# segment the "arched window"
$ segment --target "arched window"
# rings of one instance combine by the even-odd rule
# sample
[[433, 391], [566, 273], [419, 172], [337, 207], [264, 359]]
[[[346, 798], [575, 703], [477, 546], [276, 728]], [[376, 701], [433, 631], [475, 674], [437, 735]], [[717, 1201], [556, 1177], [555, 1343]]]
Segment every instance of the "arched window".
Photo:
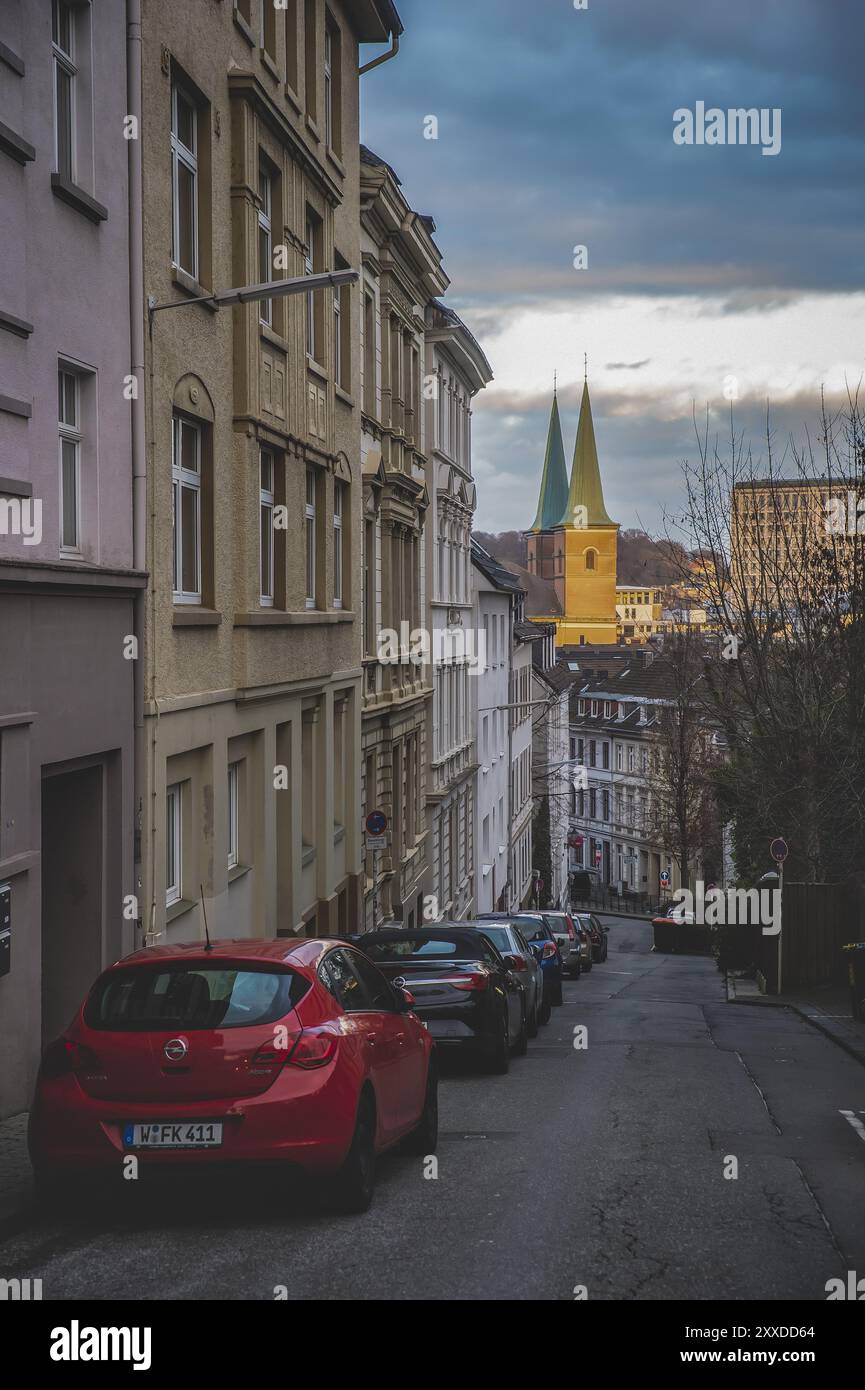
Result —
[[594, 571], [596, 568], [596, 558], [597, 552], [592, 549], [588, 549], [585, 554], [585, 567], [587, 571]]

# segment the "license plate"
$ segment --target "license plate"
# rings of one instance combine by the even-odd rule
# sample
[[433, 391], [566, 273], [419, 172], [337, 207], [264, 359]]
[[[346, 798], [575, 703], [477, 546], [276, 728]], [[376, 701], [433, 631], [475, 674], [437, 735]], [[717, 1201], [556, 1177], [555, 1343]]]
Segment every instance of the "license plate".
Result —
[[156, 1122], [152, 1123], [129, 1124], [124, 1128], [123, 1139], [126, 1148], [167, 1148], [172, 1149], [217, 1147], [222, 1144], [222, 1122]]

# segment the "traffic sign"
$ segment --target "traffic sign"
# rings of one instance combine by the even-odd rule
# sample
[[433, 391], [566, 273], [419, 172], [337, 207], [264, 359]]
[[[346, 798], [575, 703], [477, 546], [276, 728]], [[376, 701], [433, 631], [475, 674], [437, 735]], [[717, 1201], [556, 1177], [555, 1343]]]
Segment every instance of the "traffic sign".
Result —
[[779, 837], [772, 840], [770, 847], [770, 855], [776, 863], [782, 864], [788, 856], [789, 851], [787, 843], [783, 838]]
[[663, 869], [660, 873], [660, 886], [666, 888], [670, 886], [671, 876], [669, 869]]
[[367, 835], [374, 837], [382, 836], [387, 829], [388, 823], [387, 816], [380, 810], [374, 810], [367, 815], [365, 823]]

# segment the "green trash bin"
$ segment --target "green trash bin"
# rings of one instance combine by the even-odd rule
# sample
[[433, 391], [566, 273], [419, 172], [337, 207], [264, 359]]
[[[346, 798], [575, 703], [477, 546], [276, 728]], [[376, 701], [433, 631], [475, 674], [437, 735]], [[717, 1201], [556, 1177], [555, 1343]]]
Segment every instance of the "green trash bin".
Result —
[[865, 1022], [865, 942], [846, 944], [842, 949], [846, 953], [851, 993], [851, 1008], [852, 1016], [855, 1021]]

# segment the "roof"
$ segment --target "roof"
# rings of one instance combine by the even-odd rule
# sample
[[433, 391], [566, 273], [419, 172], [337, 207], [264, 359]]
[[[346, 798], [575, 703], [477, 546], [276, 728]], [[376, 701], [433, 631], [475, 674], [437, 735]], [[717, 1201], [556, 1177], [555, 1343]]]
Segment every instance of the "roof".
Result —
[[573, 527], [576, 509], [581, 506], [586, 508], [585, 524], [589, 526], [612, 526], [616, 525], [606, 512], [602, 488], [588, 387], [585, 381], [582, 397], [569, 491], [566, 506], [559, 519], [559, 524]]
[[517, 593], [522, 591], [519, 581], [515, 575], [472, 537], [471, 542], [471, 557], [472, 561], [495, 587], [511, 593]]
[[154, 962], [183, 961], [203, 961], [221, 959], [280, 962], [285, 962], [294, 957], [293, 963], [308, 965], [317, 958], [324, 947], [339, 944], [333, 938], [282, 937], [278, 938], [242, 938], [213, 940], [209, 950], [204, 940], [183, 943], [156, 945], [142, 948], [114, 962], [115, 967], [136, 966]]
[[514, 636], [520, 640], [533, 642], [546, 638], [548, 634], [541, 625], [528, 620], [514, 622], [513, 628]]
[[521, 587], [526, 593], [526, 611], [531, 615], [541, 618], [563, 616], [563, 609], [554, 585], [529, 571], [516, 563], [508, 560], [499, 562], [517, 577]]
[[393, 0], [349, 0], [347, 7], [352, 25], [360, 42], [384, 42], [393, 35], [400, 36], [405, 30]]
[[557, 662], [552, 667], [536, 668], [534, 673], [542, 679], [554, 690], [560, 693], [573, 684], [578, 684], [583, 680], [582, 673], [571, 671], [565, 663]]
[[554, 389], [536, 518], [530, 530], [534, 532], [549, 529], [558, 525], [566, 509], [568, 500], [568, 485], [567, 472], [557, 398]]
[[472, 381], [475, 390], [479, 390], [493, 379], [493, 372], [488, 360], [477, 340], [456, 312], [440, 300], [433, 298], [430, 303], [431, 323], [427, 333], [427, 339], [434, 342], [438, 338], [450, 338], [461, 347], [460, 354], [464, 367]]
[[367, 146], [361, 143], [360, 148], [360, 157], [361, 163], [365, 163], [377, 168], [381, 168], [385, 169], [397, 186], [401, 186], [401, 180], [393, 168], [389, 163], [379, 156]]

